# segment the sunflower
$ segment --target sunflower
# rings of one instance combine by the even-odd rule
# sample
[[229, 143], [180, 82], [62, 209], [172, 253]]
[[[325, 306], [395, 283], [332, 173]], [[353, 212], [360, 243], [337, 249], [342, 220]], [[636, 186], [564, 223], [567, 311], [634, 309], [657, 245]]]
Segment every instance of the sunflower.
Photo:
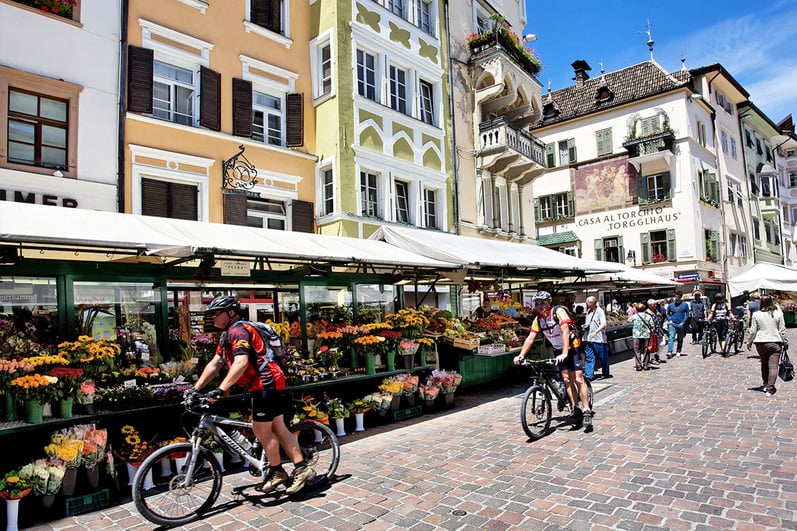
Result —
[[135, 429], [133, 426], [129, 425], [125, 425], [120, 430], [122, 434], [131, 434], [135, 433]]

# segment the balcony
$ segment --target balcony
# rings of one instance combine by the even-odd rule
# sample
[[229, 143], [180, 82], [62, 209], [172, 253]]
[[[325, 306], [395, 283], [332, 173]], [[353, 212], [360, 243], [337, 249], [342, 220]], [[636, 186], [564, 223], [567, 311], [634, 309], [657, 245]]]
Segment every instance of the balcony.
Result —
[[640, 172], [643, 164], [659, 161], [664, 161], [668, 167], [674, 157], [673, 153], [674, 133], [671, 131], [662, 131], [643, 137], [629, 139], [622, 144], [629, 154], [629, 162]]
[[508, 181], [519, 181], [523, 184], [541, 172], [545, 168], [544, 157], [545, 144], [526, 131], [514, 126], [504, 117], [500, 117], [480, 124], [478, 148], [480, 152], [480, 160], [479, 169], [488, 170], [494, 174], [503, 174]]
[[503, 28], [499, 27], [497, 32], [480, 33], [468, 37], [467, 42], [475, 59], [485, 59], [499, 53], [507, 55], [517, 65], [529, 75], [534, 76], [540, 72], [542, 65], [535, 53], [525, 48], [516, 35]]

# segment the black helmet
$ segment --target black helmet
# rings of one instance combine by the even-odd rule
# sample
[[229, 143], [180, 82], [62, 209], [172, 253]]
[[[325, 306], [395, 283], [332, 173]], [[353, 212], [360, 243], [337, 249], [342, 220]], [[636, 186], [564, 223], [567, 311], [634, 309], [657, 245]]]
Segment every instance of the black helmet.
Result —
[[219, 310], [229, 310], [231, 309], [238, 313], [240, 312], [240, 303], [236, 297], [228, 295], [220, 295], [213, 299], [207, 308], [208, 312]]
[[719, 300], [724, 299], [724, 294], [720, 293], [716, 293], [715, 296], [715, 300]]

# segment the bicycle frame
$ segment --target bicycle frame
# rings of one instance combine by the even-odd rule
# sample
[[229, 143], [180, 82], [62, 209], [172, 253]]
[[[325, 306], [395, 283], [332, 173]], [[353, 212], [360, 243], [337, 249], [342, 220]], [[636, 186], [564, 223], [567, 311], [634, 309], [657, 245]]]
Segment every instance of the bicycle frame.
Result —
[[[546, 389], [557, 398], [557, 410], [562, 411], [567, 403], [569, 405], [569, 399], [565, 392], [564, 396], [558, 383], [563, 380], [558, 368], [552, 367], [547, 367], [533, 363], [526, 364], [531, 368], [533, 374], [531, 377], [532, 385], [537, 384], [545, 385]], [[556, 363], [552, 360], [544, 360], [548, 363]], [[575, 385], [575, 382], [571, 382], [571, 385]]]

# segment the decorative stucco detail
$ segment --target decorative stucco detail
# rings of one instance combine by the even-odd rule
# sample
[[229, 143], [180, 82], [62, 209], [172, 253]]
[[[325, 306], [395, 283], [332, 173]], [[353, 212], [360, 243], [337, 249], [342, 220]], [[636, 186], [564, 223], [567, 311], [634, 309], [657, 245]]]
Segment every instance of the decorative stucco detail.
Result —
[[361, 124], [367, 121], [372, 120], [381, 130], [383, 127], [383, 118], [377, 114], [370, 112], [366, 110], [360, 109], [359, 114], [359, 120]]
[[384, 148], [384, 144], [380, 133], [373, 127], [369, 126], [364, 129], [360, 135], [359, 142], [360, 145], [379, 152], [382, 152]]
[[394, 143], [393, 148], [393, 156], [400, 159], [410, 162], [414, 162], [414, 151], [412, 146], [406, 138], [402, 137], [397, 139]]
[[402, 29], [392, 22], [389, 22], [390, 32], [390, 40], [402, 44], [406, 49], [411, 50], [410, 41], [410, 31]]
[[399, 133], [404, 132], [411, 140], [414, 139], [414, 132], [412, 128], [408, 125], [403, 124], [398, 122], [393, 122], [392, 133], [395, 137]]
[[357, 22], [367, 25], [375, 32], [379, 33], [380, 31], [379, 25], [380, 21], [380, 15], [376, 12], [370, 11], [359, 3], [357, 5], [357, 13], [356, 18]]
[[419, 38], [418, 40], [419, 44], [419, 56], [426, 58], [437, 64], [438, 60], [437, 53], [438, 55], [438, 50], [437, 46], [426, 43], [424, 40]]
[[432, 147], [426, 150], [423, 156], [423, 163], [424, 167], [435, 170], [440, 171], [442, 170], [441, 165], [441, 160], [437, 152]]

